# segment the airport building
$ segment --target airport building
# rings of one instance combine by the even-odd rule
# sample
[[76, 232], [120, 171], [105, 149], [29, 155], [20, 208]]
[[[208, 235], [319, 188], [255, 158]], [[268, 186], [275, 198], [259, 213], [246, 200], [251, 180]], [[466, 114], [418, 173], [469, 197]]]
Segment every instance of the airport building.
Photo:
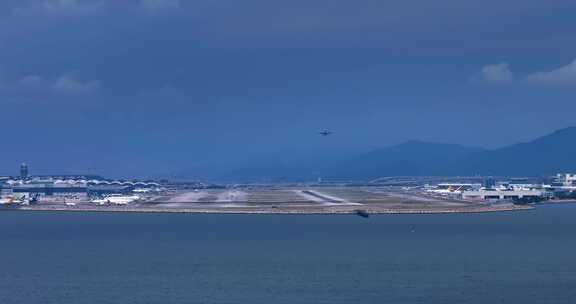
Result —
[[481, 188], [483, 189], [466, 191], [462, 192], [462, 198], [465, 199], [493, 200], [514, 200], [531, 199], [535, 199], [544, 197], [544, 193], [540, 190], [530, 189], [491, 189]]
[[77, 200], [88, 200], [88, 194], [86, 185], [78, 184], [56, 184], [51, 181], [36, 181], [34, 182], [18, 184], [12, 186], [12, 194], [21, 196], [36, 201], [54, 201]]
[[22, 180], [26, 180], [28, 177], [28, 167], [26, 163], [22, 163], [20, 167], [20, 177]]
[[90, 197], [97, 197], [115, 194], [128, 194], [135, 190], [150, 189], [157, 189], [161, 186], [158, 182], [150, 181], [114, 180], [105, 179], [96, 175], [29, 175], [28, 167], [24, 162], [20, 167], [20, 176], [0, 178], [0, 200], [6, 198], [12, 199], [17, 198], [21, 201], [31, 202], [84, 201], [88, 201]]
[[551, 186], [557, 189], [563, 189], [576, 190], [576, 174], [564, 173], [566, 174], [557, 174], [553, 181]]
[[434, 196], [443, 196], [453, 198], [458, 198], [466, 200], [501, 201], [530, 202], [538, 201], [552, 196], [553, 194], [545, 185], [537, 184], [521, 184], [505, 181], [498, 182], [491, 178], [487, 178], [483, 184], [463, 183], [441, 183], [430, 189], [425, 191]]

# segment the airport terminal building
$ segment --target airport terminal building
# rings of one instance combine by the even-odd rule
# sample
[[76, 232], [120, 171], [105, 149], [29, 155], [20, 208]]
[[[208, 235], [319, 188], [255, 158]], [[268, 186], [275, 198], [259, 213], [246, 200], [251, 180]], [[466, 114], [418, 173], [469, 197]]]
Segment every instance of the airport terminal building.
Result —
[[20, 166], [20, 176], [16, 177], [4, 177], [0, 179], [0, 193], [1, 197], [6, 197], [23, 198], [31, 202], [84, 201], [88, 201], [90, 197], [112, 194], [128, 194], [136, 189], [147, 188], [156, 188], [161, 185], [153, 181], [111, 180], [103, 178], [97, 175], [40, 175], [30, 176], [28, 172], [28, 167], [25, 163]]

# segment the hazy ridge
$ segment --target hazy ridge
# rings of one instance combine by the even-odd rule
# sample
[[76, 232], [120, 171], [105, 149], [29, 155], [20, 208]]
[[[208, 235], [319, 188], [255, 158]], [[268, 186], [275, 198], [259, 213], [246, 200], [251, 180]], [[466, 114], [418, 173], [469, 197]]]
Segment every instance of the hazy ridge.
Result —
[[524, 175], [535, 176], [553, 174], [557, 172], [576, 171], [576, 127], [568, 127], [524, 143], [518, 143], [496, 149], [485, 149], [454, 144], [426, 142], [413, 140], [397, 145], [382, 148], [363, 154], [341, 159], [332, 159], [328, 156], [324, 159], [318, 159], [289, 163], [280, 160], [256, 166], [249, 166], [224, 174], [220, 179], [229, 180], [267, 180], [274, 181], [283, 180], [287, 181], [310, 180], [320, 177], [350, 179], [368, 179], [383, 176], [393, 176], [408, 175], [412, 176], [435, 175]]

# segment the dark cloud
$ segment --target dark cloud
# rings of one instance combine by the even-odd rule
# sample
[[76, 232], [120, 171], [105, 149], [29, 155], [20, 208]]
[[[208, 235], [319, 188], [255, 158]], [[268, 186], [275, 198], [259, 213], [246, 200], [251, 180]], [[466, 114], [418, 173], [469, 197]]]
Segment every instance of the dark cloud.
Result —
[[[574, 92], [518, 83], [572, 83], [573, 64], [565, 66], [576, 55], [574, 1], [523, 0], [470, 2], [458, 0], [360, 0], [298, 0], [281, 2], [264, 0], [177, 1], [171, 0], [0, 0], [0, 98], [5, 122], [16, 123], [25, 118], [17, 133], [6, 135], [5, 141], [17, 143], [18, 150], [34, 151], [33, 140], [41, 140], [43, 149], [56, 153], [65, 148], [83, 147], [84, 155], [70, 155], [67, 161], [83, 163], [82, 157], [92, 158], [105, 141], [119, 156], [139, 153], [151, 171], [165, 170], [162, 160], [169, 157], [170, 166], [179, 166], [193, 158], [210, 163], [262, 154], [302, 155], [359, 151], [412, 139], [490, 146], [503, 145], [573, 123]], [[338, 136], [329, 143], [316, 140], [317, 129], [336, 129]], [[472, 75], [483, 83], [513, 83], [505, 86], [470, 85], [464, 81]], [[15, 154], [0, 160], [0, 165], [23, 161]], [[76, 140], [72, 143], [64, 137], [39, 138], [45, 133], [64, 134]], [[513, 123], [518, 132], [499, 132]], [[546, 116], [541, 111], [542, 99], [546, 101]], [[108, 168], [122, 173], [121, 165]]]

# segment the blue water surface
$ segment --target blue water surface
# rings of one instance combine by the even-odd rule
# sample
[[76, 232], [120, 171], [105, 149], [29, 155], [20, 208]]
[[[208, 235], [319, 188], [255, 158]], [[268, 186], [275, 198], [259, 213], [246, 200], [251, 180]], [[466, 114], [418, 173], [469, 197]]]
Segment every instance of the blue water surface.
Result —
[[0, 212], [0, 304], [23, 303], [249, 303], [486, 303], [576, 303], [576, 205], [541, 206], [537, 210], [503, 213], [431, 215], [380, 215], [365, 219], [351, 215], [316, 216], [260, 215], [205, 215], [183, 214], [7, 212]]

